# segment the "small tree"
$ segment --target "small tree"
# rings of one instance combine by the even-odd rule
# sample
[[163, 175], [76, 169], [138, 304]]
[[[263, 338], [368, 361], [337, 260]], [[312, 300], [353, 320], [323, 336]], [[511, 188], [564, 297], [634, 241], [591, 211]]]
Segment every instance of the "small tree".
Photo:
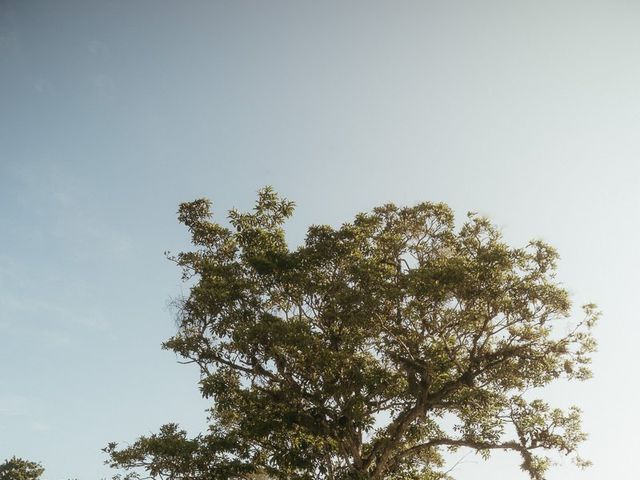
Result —
[[40, 464], [25, 460], [14, 456], [10, 459], [4, 461], [6, 462], [0, 464], [0, 480], [38, 480], [44, 472], [44, 468]]
[[590, 331], [598, 315], [594, 305], [584, 306], [584, 319], [571, 323], [569, 293], [554, 279], [557, 251], [539, 240], [520, 248], [509, 247], [489, 220], [473, 214], [456, 230], [452, 212], [445, 204], [423, 203], [403, 209], [389, 203], [338, 227], [310, 226], [304, 244], [292, 251], [286, 244], [283, 223], [293, 212], [293, 205], [269, 188], [261, 190], [253, 212], [229, 211], [230, 229], [211, 220], [211, 203], [204, 199], [180, 205], [179, 219], [189, 229], [195, 249], [173, 257], [187, 279], [195, 280], [188, 297], [179, 302], [178, 333], [163, 345], [200, 367], [202, 395], [213, 400], [210, 431], [191, 439], [174, 424], [121, 450], [114, 442], [107, 447], [112, 467], [144, 468], [149, 476], [161, 478], [208, 479], [248, 478], [254, 473], [280, 479], [423, 480], [448, 478], [443, 451], [468, 448], [488, 457], [492, 450], [513, 451], [522, 458], [522, 468], [534, 480], [544, 479], [552, 450], [571, 455], [585, 438], [576, 406], [564, 412], [526, 394], [561, 378], [584, 380], [591, 376], [588, 366], [595, 344]]

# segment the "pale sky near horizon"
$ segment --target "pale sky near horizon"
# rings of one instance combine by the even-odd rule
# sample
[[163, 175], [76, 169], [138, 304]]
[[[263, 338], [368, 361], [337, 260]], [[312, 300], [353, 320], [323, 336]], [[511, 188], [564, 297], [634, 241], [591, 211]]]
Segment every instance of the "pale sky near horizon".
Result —
[[[591, 436], [580, 451], [595, 464], [584, 472], [565, 463], [551, 470], [550, 480], [626, 478], [636, 472], [639, 419], [637, 292], [640, 274], [639, 178], [640, 130], [640, 3], [629, 1], [194, 1], [0, 0], [0, 461], [14, 454], [44, 463], [46, 480], [92, 480], [110, 476], [100, 449], [110, 441], [126, 442], [174, 420], [195, 434], [205, 425], [205, 403], [198, 396], [196, 371], [159, 346], [175, 329], [168, 301], [184, 291], [177, 268], [164, 258], [163, 251], [185, 249], [189, 238], [174, 217], [179, 202], [207, 196], [222, 220], [228, 207], [250, 208], [258, 188], [269, 183], [299, 205], [288, 231], [292, 245], [300, 241], [309, 223], [341, 224], [358, 212], [388, 202], [446, 201], [461, 219], [469, 209], [490, 216], [513, 245], [542, 237], [560, 251], [559, 275], [577, 304], [595, 301], [605, 313], [595, 333], [601, 345], [594, 364], [595, 378], [589, 382], [559, 385], [548, 390], [548, 399], [561, 406], [577, 403], [584, 411], [584, 428]], [[468, 456], [456, 469], [459, 480], [524, 479], [515, 457], [500, 457], [486, 463]]]

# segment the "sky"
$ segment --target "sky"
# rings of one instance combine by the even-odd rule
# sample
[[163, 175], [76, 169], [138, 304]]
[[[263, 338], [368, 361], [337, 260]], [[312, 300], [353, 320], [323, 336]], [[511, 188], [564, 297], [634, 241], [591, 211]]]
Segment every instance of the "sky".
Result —
[[[15, 455], [43, 462], [46, 480], [109, 478], [101, 450], [109, 441], [128, 442], [173, 420], [194, 434], [204, 429], [207, 403], [199, 398], [196, 369], [159, 347], [176, 330], [170, 300], [189, 290], [163, 252], [188, 249], [188, 233], [175, 220], [178, 203], [208, 196], [220, 222], [229, 208], [249, 209], [259, 188], [268, 184], [299, 205], [287, 228], [289, 243], [297, 245], [310, 224], [340, 225], [357, 213], [387, 202], [408, 205], [426, 200], [447, 202], [461, 219], [470, 210], [489, 216], [514, 246], [538, 237], [554, 245], [561, 254], [558, 277], [570, 291], [575, 305], [595, 301], [604, 313], [596, 332], [600, 347], [594, 358], [594, 380], [550, 387], [545, 396], [561, 407], [576, 403], [584, 410], [584, 428], [591, 435], [580, 452], [595, 464], [583, 472], [560, 459], [549, 480], [624, 478], [637, 471], [638, 338], [637, 291], [640, 281], [640, 192], [640, 4], [632, 1], [328, 1], [0, 0], [0, 460]], [[515, 457], [499, 455], [489, 462], [466, 456], [454, 471], [459, 480], [499, 478], [524, 479]]]

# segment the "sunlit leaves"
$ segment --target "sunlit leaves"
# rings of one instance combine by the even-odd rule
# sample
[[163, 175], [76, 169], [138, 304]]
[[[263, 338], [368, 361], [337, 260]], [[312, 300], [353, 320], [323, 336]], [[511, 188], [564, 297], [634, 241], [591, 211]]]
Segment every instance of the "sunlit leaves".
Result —
[[4, 461], [0, 466], [0, 480], [38, 480], [44, 472], [44, 468], [40, 464], [20, 458], [14, 456], [10, 459]]

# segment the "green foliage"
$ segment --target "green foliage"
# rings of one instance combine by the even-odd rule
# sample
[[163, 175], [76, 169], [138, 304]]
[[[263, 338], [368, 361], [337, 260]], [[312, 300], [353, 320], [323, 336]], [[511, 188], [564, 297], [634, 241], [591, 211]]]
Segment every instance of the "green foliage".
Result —
[[14, 456], [0, 465], [0, 480], [37, 480], [44, 473], [44, 469], [40, 464], [22, 459]]
[[[136, 471], [132, 471], [125, 475], [124, 479], [135, 479], [149, 477], [155, 478], [212, 478], [216, 479], [231, 478], [236, 474], [245, 472], [250, 473], [253, 469], [240, 461], [227, 459], [228, 454], [234, 453], [236, 443], [231, 436], [214, 435], [212, 430], [209, 435], [188, 439], [185, 431], [181, 430], [174, 424], [169, 424], [160, 428], [160, 433], [138, 439], [135, 443], [123, 450], [117, 450], [117, 443], [111, 443], [103, 450], [110, 455], [113, 466], [123, 466], [130, 469], [143, 468], [148, 474], [142, 477]], [[236, 455], [243, 452], [235, 451]]]
[[504, 243], [498, 230], [486, 219], [471, 213], [458, 229], [451, 209], [442, 203], [423, 203], [404, 209], [388, 203], [339, 227], [311, 225], [303, 245], [291, 250], [287, 244], [282, 224], [293, 214], [293, 204], [267, 188], [261, 190], [253, 212], [229, 212], [230, 228], [211, 220], [211, 202], [203, 199], [180, 205], [179, 219], [190, 231], [194, 249], [171, 258], [182, 268], [184, 278], [195, 280], [189, 295], [180, 302], [178, 333], [163, 345], [200, 367], [202, 395], [213, 400], [210, 431], [191, 439], [173, 424], [122, 449], [113, 443], [106, 448], [112, 466], [126, 468], [134, 477], [137, 466], [154, 478], [197, 479], [251, 478], [251, 474], [277, 479], [348, 479], [431, 480], [448, 478], [442, 452], [467, 447], [488, 457], [492, 450], [510, 450], [521, 456], [523, 469], [533, 480], [542, 480], [549, 465], [549, 451], [573, 456], [583, 439], [578, 408], [564, 412], [524, 395], [559, 378], [583, 380], [590, 377], [589, 363], [595, 344], [590, 331], [599, 314], [594, 305], [584, 306], [584, 319], [572, 323], [569, 295], [554, 278], [558, 253], [540, 240], [517, 249]]

